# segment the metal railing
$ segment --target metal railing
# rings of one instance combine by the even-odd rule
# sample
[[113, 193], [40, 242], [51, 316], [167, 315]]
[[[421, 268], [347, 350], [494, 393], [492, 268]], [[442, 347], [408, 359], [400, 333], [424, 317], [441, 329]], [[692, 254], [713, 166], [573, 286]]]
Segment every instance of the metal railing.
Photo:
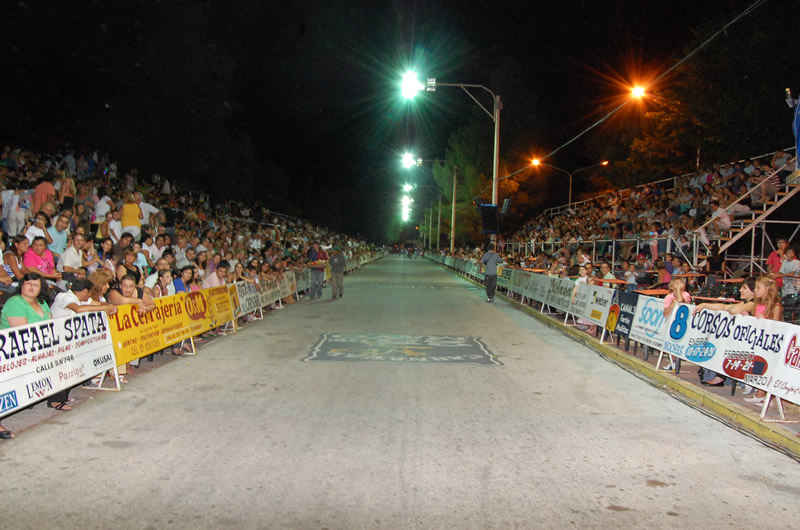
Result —
[[[651, 181], [628, 188], [602, 193], [585, 200], [573, 202], [571, 206], [573, 209], [577, 205], [588, 203], [609, 195], [616, 194], [630, 194], [633, 190], [645, 187], [653, 186], [667, 182], [672, 182], [672, 188], [667, 189], [674, 189], [679, 180], [687, 179], [697, 175], [702, 172], [698, 170], [679, 175]], [[735, 164], [756, 161], [764, 158], [773, 156], [779, 152], [787, 153], [795, 150], [794, 146], [791, 147], [752, 157], [723, 164], [721, 167], [727, 167]], [[558, 214], [570, 208], [569, 204], [562, 205], [549, 208], [543, 212], [547, 215]]]

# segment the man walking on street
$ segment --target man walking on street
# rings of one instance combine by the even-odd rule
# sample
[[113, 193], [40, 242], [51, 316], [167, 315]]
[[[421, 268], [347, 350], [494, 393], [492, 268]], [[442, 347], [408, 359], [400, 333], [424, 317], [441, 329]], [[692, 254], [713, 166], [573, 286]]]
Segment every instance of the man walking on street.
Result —
[[332, 300], [343, 297], [343, 284], [346, 261], [344, 256], [339, 247], [335, 247], [330, 258], [332, 295]]
[[311, 300], [322, 297], [322, 286], [325, 275], [325, 268], [328, 257], [327, 253], [323, 250], [321, 250], [318, 242], [315, 242], [312, 247], [308, 252], [307, 256], [310, 262], [311, 272], [311, 279], [312, 283], [309, 296]]
[[494, 250], [493, 246], [490, 244], [489, 249], [480, 260], [485, 270], [486, 291], [487, 297], [487, 302], [493, 302], [497, 283], [497, 265], [502, 263], [502, 259]]

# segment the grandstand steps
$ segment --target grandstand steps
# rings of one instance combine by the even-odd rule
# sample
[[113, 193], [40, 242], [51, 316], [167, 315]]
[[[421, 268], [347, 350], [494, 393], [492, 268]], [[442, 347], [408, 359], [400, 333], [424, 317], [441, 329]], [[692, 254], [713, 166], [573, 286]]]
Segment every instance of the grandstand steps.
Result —
[[751, 232], [774, 212], [800, 191], [800, 185], [791, 185], [787, 184], [785, 188], [777, 193], [774, 200], [769, 201], [765, 201], [765, 207], [758, 211], [756, 216], [752, 219], [742, 221], [743, 224], [741, 228], [728, 230], [732, 237], [723, 237], [719, 239], [724, 242], [720, 248], [720, 252], [726, 251], [739, 240]]

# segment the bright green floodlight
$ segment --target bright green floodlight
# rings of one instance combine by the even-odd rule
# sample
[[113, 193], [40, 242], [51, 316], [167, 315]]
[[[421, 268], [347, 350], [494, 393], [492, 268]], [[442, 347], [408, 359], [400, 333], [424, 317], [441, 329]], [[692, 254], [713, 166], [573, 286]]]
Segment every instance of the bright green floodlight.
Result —
[[406, 170], [410, 168], [417, 163], [413, 154], [409, 152], [404, 152], [401, 158], [401, 164]]
[[423, 84], [418, 80], [416, 71], [410, 70], [403, 74], [401, 88], [402, 94], [405, 99], [413, 99], [416, 94], [425, 88]]
[[412, 191], [413, 187], [411, 184], [404, 184], [403, 187], [403, 191], [407, 193], [411, 191]]
[[413, 199], [406, 195], [407, 196], [403, 196], [401, 201], [402, 209], [401, 213], [403, 222], [407, 222], [409, 220], [411, 212], [411, 204], [413, 203]]

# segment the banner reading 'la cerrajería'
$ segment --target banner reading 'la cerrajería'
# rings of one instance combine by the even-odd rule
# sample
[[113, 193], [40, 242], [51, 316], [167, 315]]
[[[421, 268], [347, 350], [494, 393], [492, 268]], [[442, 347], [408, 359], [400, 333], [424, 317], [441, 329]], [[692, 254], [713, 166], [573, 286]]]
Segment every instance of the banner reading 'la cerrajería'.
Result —
[[102, 312], [89, 312], [66, 318], [61, 318], [7, 329], [0, 331], [0, 417], [24, 408], [51, 395], [76, 385], [94, 376], [114, 368], [114, 355], [107, 316]]
[[117, 312], [109, 317], [112, 338], [119, 365], [156, 352], [169, 346], [217, 327], [233, 319], [233, 308], [227, 287], [224, 286], [187, 293], [179, 293], [175, 295], [155, 299], [155, 308], [140, 314], [137, 305], [120, 305]]

